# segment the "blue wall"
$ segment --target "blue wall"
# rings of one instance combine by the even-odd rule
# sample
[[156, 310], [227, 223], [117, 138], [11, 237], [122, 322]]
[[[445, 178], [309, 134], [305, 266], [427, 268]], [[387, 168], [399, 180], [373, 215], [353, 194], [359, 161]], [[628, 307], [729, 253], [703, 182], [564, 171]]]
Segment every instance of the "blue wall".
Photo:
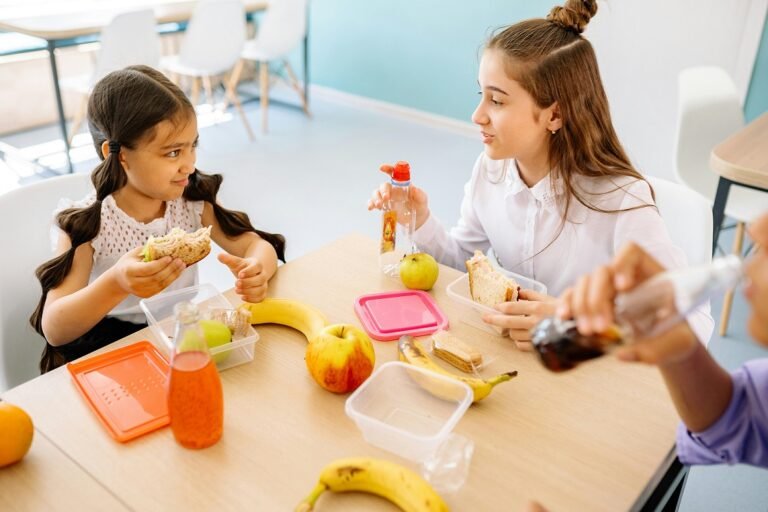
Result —
[[[545, 15], [553, 4], [552, 0], [473, 0], [469, 1], [423, 0], [354, 1], [346, 0], [312, 0], [310, 15], [310, 81], [314, 83], [354, 94], [468, 121], [477, 101], [477, 74], [479, 51], [493, 29], [523, 19]], [[387, 23], [396, 18], [399, 24]]]
[[749, 91], [745, 105], [745, 114], [748, 122], [764, 112], [768, 111], [768, 20], [764, 27], [759, 49], [752, 75]]
[[[310, 79], [312, 83], [350, 93], [446, 116], [469, 122], [476, 103], [478, 88], [476, 84], [479, 50], [495, 28], [527, 18], [545, 16], [556, 2], [549, 0], [390, 0], [386, 1], [312, 0], [310, 11]], [[768, 110], [768, 29], [764, 28], [758, 57], [745, 107], [747, 118], [751, 119]], [[296, 68], [301, 69], [298, 53], [293, 59]], [[399, 20], [397, 25], [389, 23], [394, 19]]]

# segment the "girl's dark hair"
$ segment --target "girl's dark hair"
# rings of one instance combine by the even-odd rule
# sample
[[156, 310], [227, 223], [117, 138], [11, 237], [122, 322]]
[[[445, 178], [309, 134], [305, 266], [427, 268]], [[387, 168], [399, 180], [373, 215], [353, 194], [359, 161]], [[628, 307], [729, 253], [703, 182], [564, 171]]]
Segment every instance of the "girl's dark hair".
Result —
[[[76, 249], [95, 238], [99, 232], [102, 200], [128, 183], [117, 153], [110, 153], [104, 158], [101, 145], [106, 141], [134, 150], [140, 141], [153, 135], [156, 126], [164, 120], [180, 125], [196, 114], [194, 108], [184, 93], [163, 74], [148, 66], [136, 65], [108, 74], [94, 86], [88, 105], [88, 123], [96, 151], [102, 161], [92, 172], [91, 179], [96, 191], [96, 201], [87, 207], [66, 209], [57, 216], [57, 224], [71, 239], [71, 249], [42, 264], [35, 272], [43, 290], [41, 298], [29, 321], [34, 329], [43, 336], [42, 316], [48, 292], [60, 285], [70, 272]], [[255, 229], [246, 213], [225, 209], [217, 203], [216, 197], [223, 178], [218, 174], [205, 174], [196, 169], [183, 193], [183, 197], [191, 201], [206, 201], [212, 205], [215, 216], [223, 232], [232, 237], [248, 232], [255, 232], [274, 247], [280, 260], [285, 261], [285, 239], [282, 235], [269, 233]], [[46, 372], [60, 364], [59, 357], [47, 343], [40, 364], [41, 371]]]

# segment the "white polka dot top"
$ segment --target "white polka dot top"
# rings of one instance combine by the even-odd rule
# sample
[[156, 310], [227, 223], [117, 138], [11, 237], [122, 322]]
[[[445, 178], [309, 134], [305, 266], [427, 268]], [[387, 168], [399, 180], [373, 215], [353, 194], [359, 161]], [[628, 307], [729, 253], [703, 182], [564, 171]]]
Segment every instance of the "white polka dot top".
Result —
[[[182, 198], [167, 202], [164, 216], [145, 223], [138, 221], [120, 209], [111, 195], [102, 200], [101, 213], [101, 225], [99, 233], [91, 242], [94, 251], [92, 268], [89, 283], [93, 281], [116, 263], [125, 253], [144, 244], [150, 236], [164, 236], [174, 227], [179, 227], [188, 232], [194, 231], [202, 227], [203, 201], [188, 201]], [[139, 307], [139, 297], [130, 295], [107, 315], [135, 323], [145, 323], [146, 319]], [[73, 207], [85, 207], [95, 202], [96, 196], [95, 191], [80, 201], [61, 199], [55, 212], [52, 233], [52, 243], [55, 251], [61, 230], [56, 226], [55, 217], [60, 211]], [[197, 284], [197, 265], [193, 265], [182, 273], [177, 279], [163, 291], [175, 290]]]

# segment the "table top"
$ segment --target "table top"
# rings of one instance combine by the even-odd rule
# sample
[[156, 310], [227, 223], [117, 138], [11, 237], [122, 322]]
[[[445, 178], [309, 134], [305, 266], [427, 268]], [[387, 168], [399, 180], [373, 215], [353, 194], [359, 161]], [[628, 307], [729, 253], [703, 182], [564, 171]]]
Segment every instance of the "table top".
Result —
[[28, 511], [42, 510], [51, 511], [94, 510], [129, 510], [85, 471], [69, 458], [41, 433], [36, 431], [33, 438], [32, 446], [22, 462], [0, 469], [0, 510], [9, 511], [23, 510]]
[[[308, 374], [304, 360], [306, 342], [298, 332], [283, 326], [259, 326], [254, 361], [221, 372], [225, 399], [225, 426], [222, 441], [203, 451], [189, 451], [176, 444], [168, 427], [121, 445], [110, 438], [76, 390], [66, 369], [61, 368], [6, 392], [2, 397], [21, 406], [32, 416], [37, 429], [129, 507], [137, 510], [246, 508], [260, 510], [291, 510], [312, 489], [322, 467], [339, 457], [376, 456], [416, 467], [396, 456], [367, 444], [352, 421], [344, 415], [345, 395], [336, 395], [319, 388]], [[500, 338], [463, 322], [477, 313], [449, 298], [444, 288], [461, 273], [441, 265], [439, 280], [431, 293], [450, 321], [450, 330], [495, 358], [493, 371], [519, 370], [519, 377], [498, 386], [488, 398], [470, 408], [454, 430], [476, 443], [469, 478], [462, 490], [446, 499], [455, 510], [520, 510], [532, 498], [555, 510], [626, 510], [634, 503], [673, 444], [676, 416], [658, 372], [654, 368], [620, 363], [610, 356], [590, 362], [570, 372], [555, 375], [542, 367], [532, 354], [518, 351], [509, 339]], [[358, 324], [352, 306], [355, 298], [370, 292], [401, 289], [401, 283], [385, 276], [377, 269], [377, 243], [362, 235], [350, 235], [281, 267], [270, 285], [270, 296], [293, 298], [319, 307], [331, 321]], [[325, 494], [315, 510], [396, 510], [381, 498], [357, 493], [337, 495]], [[395, 342], [374, 342], [378, 366], [397, 357]], [[113, 348], [142, 339], [158, 342], [147, 329], [107, 347]], [[230, 290], [227, 297], [238, 303]]]
[[738, 132], [732, 135], [713, 149], [710, 160], [711, 167], [716, 173], [737, 183], [749, 185], [768, 190], [768, 111], [755, 119]]
[[[0, 30], [19, 33], [54, 41], [98, 33], [108, 24], [115, 15], [123, 12], [150, 8], [154, 10], [158, 23], [167, 23], [185, 21], [191, 17], [196, 2], [188, 0], [115, 0], [26, 0], [25, 2], [11, 6], [0, 6]], [[267, 9], [268, 0], [244, 0], [246, 13]]]

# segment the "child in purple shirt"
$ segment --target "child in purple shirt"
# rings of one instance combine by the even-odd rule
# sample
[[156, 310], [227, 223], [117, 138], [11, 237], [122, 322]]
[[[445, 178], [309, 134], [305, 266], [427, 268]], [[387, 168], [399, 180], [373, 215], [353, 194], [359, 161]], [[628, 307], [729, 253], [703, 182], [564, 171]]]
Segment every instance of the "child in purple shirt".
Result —
[[[637, 361], [657, 365], [661, 371], [672, 399], [683, 422], [677, 433], [678, 456], [684, 464], [744, 463], [768, 468], [768, 358], [750, 361], [731, 374], [721, 368], [694, 335], [686, 322], [659, 336], [640, 340], [616, 353], [624, 361]], [[607, 328], [613, 320], [613, 299], [617, 293], [628, 290], [663, 270], [657, 262], [636, 245], [629, 245], [619, 253], [612, 264], [583, 277], [561, 296], [558, 312], [559, 316], [576, 318], [580, 333], [587, 334]], [[747, 327], [752, 337], [762, 345], [768, 346], [768, 212], [756, 220], [748, 230], [758, 250], [746, 265], [747, 284], [744, 294], [752, 307]]]

